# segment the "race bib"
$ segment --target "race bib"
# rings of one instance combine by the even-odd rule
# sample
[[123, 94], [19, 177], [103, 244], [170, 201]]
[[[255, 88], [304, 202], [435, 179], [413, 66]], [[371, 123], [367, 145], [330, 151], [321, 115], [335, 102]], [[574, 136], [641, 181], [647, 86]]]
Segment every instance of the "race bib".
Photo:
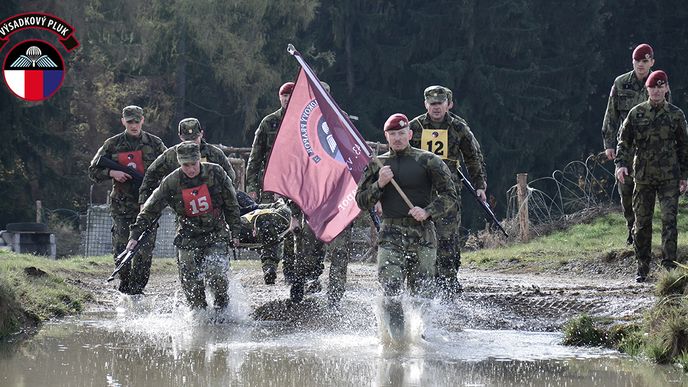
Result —
[[421, 137], [421, 148], [435, 154], [443, 159], [448, 159], [448, 129], [428, 129], [424, 128]]
[[186, 189], [182, 189], [182, 199], [184, 204], [186, 217], [194, 217], [209, 213], [213, 210], [212, 201], [206, 184], [196, 187]]
[[144, 167], [142, 155], [142, 150], [135, 150], [137, 151], [123, 152], [117, 154], [117, 162], [121, 165], [126, 167], [130, 167], [135, 170], [142, 174], [144, 173]]

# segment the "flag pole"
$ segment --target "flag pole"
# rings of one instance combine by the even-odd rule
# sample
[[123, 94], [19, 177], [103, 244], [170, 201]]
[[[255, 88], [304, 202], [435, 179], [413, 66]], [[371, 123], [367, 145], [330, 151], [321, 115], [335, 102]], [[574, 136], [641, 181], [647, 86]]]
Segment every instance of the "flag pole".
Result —
[[[287, 45], [287, 50], [290, 55], [294, 56], [301, 66], [308, 77], [313, 81], [313, 85], [319, 90], [321, 94], [330, 106], [334, 107], [335, 105], [320, 83], [321, 82], [316, 82], [317, 78], [310, 67], [303, 59], [300, 54], [291, 43]], [[347, 124], [345, 126], [351, 135], [358, 143], [361, 148], [365, 151], [367, 156], [373, 159], [376, 164], [381, 168], [384, 166], [377, 156], [373, 154], [367, 143], [357, 136]], [[394, 187], [410, 209], [415, 207], [403, 191], [394, 178], [392, 178], [391, 182]], [[347, 122], [344, 118], [339, 109], [333, 109], [338, 116], [341, 122]]]

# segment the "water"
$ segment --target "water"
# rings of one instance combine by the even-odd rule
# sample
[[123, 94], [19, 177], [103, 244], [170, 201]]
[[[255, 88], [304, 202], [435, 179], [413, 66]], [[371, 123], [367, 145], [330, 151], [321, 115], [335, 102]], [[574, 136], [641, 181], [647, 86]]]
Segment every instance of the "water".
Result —
[[560, 346], [561, 334], [502, 330], [457, 329], [433, 324], [432, 314], [442, 313], [436, 304], [410, 314], [407, 325], [410, 332], [403, 345], [393, 346], [380, 339], [375, 313], [377, 300], [371, 301], [368, 309], [355, 307], [334, 316], [322, 314], [316, 316], [318, 323], [302, 323], [255, 321], [249, 317], [245, 302], [237, 298], [227, 313], [208, 312], [192, 313], [176, 299], [163, 300], [150, 297], [137, 303], [123, 297], [115, 310], [91, 312], [79, 317], [49, 323], [35, 336], [25, 342], [0, 347], [0, 386], [353, 386], [674, 386], [687, 384], [687, 380], [680, 371], [627, 357], [607, 349]]

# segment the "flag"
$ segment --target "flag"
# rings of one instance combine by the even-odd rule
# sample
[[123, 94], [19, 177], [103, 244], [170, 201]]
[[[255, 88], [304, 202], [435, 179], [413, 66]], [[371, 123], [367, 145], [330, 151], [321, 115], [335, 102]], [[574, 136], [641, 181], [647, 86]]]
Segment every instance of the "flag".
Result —
[[360, 134], [320, 83], [317, 77], [296, 50], [290, 44], [290, 53], [295, 56], [301, 67], [274, 143], [264, 177], [264, 190], [277, 193], [291, 199], [300, 207], [316, 237], [325, 242], [330, 242], [350, 224], [360, 212], [355, 200], [357, 182], [370, 159], [372, 152]]

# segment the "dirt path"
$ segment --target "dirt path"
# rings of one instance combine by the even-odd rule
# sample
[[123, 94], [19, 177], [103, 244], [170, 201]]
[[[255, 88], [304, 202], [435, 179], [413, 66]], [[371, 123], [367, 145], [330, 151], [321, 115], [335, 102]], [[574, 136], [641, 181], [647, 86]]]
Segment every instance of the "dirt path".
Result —
[[[443, 311], [434, 315], [435, 323], [449, 329], [509, 329], [531, 331], [557, 331], [569, 319], [583, 313], [619, 320], [639, 318], [643, 311], [648, 309], [654, 301], [653, 284], [635, 284], [633, 277], [633, 262], [628, 256], [615, 259], [583, 264], [573, 263], [562, 268], [555, 273], [538, 274], [497, 272], [462, 268], [459, 276], [465, 292], [452, 302], [435, 302], [435, 307]], [[374, 324], [374, 310], [380, 297], [374, 264], [352, 263], [349, 267], [347, 290], [339, 310], [333, 311], [327, 308], [325, 291], [307, 296], [302, 304], [295, 306], [288, 302], [289, 289], [279, 273], [277, 284], [270, 286], [264, 285], [260, 271], [256, 268], [233, 269], [233, 281], [242, 287], [246, 300], [257, 319], [276, 320], [290, 320], [303, 324], [311, 324], [315, 327], [327, 327], [330, 321], [328, 317], [347, 320], [348, 327], [368, 327]], [[101, 278], [82, 279], [80, 284], [96, 294], [95, 308], [111, 308], [119, 296], [113, 284], [104, 285]], [[180, 289], [177, 274], [169, 273], [164, 275], [153, 275], [146, 290], [147, 295], [171, 296]], [[321, 279], [326, 290], [328, 267]]]

